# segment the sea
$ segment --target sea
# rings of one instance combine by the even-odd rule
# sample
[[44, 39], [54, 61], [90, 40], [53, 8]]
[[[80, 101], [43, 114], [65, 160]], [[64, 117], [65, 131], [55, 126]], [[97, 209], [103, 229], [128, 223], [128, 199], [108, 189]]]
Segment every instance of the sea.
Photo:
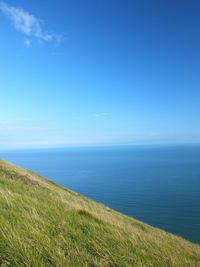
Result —
[[0, 157], [22, 167], [32, 170], [49, 179], [118, 211], [151, 225], [175, 234], [193, 242], [200, 244], [200, 145], [169, 145], [157, 146], [150, 145], [146, 146], [134, 146], [90, 147], [34, 150], [0, 151]]

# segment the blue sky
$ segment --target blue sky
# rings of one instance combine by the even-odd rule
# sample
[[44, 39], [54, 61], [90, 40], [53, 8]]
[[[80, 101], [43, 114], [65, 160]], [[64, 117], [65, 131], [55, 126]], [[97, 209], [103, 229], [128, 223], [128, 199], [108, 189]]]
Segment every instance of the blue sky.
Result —
[[45, 4], [35, 0], [10, 1], [0, 1], [0, 120], [0, 148], [24, 148], [55, 147], [87, 145], [144, 144], [200, 143], [200, 72], [200, 1], [170, 0], [143, 0], [139, 1], [125, 0], [50, 0]]

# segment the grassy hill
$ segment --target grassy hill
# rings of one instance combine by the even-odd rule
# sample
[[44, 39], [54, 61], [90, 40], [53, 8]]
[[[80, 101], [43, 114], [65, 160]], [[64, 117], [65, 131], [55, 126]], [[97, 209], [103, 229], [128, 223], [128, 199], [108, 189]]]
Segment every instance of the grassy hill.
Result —
[[200, 247], [173, 235], [157, 229], [136, 220], [123, 215], [67, 189], [48, 181], [34, 173], [14, 166], [4, 161], [0, 161], [0, 266], [25, 266], [29, 267], [54, 266], [72, 266], [77, 267], [86, 266], [90, 267], [99, 266], [119, 267], [126, 266], [154, 267], [159, 266], [164, 267], [177, 266], [179, 267], [200, 266]]

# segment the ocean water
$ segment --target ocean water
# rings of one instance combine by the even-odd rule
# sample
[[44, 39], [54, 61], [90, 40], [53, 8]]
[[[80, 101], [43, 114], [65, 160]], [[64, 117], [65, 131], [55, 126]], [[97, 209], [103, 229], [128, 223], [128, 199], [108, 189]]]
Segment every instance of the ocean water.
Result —
[[20, 166], [33, 170], [46, 177], [54, 181], [104, 204], [123, 213], [136, 218], [149, 224], [179, 235], [196, 243], [200, 243], [200, 146], [149, 146], [89, 148], [74, 148], [62, 149], [22, 151], [8, 151], [0, 152], [0, 157], [10, 161]]

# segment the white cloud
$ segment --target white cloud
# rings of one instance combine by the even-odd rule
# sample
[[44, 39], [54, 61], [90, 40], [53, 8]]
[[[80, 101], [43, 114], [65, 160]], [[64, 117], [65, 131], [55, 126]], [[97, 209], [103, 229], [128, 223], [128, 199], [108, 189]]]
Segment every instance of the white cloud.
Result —
[[[46, 41], [51, 41], [59, 39], [59, 37], [53, 34], [51, 34], [44, 30], [43, 29], [41, 25], [41, 21], [37, 18], [25, 10], [24, 9], [12, 6], [4, 2], [0, 2], [0, 11], [10, 19], [13, 23], [16, 29], [17, 30], [21, 32], [25, 35], [30, 38], [33, 37], [39, 40]], [[31, 39], [26, 39], [24, 43], [27, 47], [29, 47], [31, 43]]]

